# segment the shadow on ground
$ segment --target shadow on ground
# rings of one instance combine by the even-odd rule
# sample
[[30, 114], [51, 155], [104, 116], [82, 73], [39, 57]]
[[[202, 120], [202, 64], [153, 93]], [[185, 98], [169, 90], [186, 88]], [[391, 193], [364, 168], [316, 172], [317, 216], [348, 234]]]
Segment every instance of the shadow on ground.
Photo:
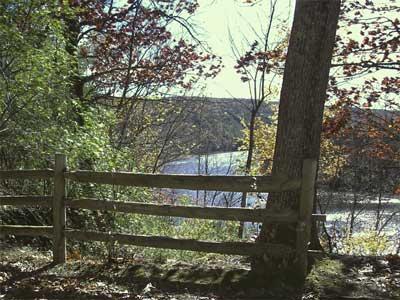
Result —
[[153, 299], [186, 300], [237, 299], [285, 299], [289, 300], [330, 299], [372, 299], [400, 299], [396, 291], [400, 291], [400, 261], [396, 257], [381, 259], [343, 257], [331, 259], [327, 258], [317, 261], [304, 286], [287, 286], [278, 281], [267, 284], [248, 270], [211, 266], [203, 266], [180, 263], [158, 265], [153, 263], [130, 260], [121, 260], [108, 263], [85, 259], [70, 261], [65, 264], [56, 266], [50, 263], [50, 255], [26, 249], [21, 248], [7, 250], [0, 255], [0, 299], [135, 299], [148, 300]]

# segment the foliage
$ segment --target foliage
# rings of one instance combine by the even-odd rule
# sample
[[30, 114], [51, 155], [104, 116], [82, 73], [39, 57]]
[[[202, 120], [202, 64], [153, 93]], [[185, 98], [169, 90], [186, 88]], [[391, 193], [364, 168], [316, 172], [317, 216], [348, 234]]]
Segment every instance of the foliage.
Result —
[[[66, 153], [71, 169], [117, 170], [157, 172], [168, 162], [184, 154], [231, 150], [240, 127], [240, 119], [244, 119], [240, 150], [249, 150], [252, 131], [241, 105], [251, 107], [255, 117], [265, 99], [277, 91], [265, 85], [267, 79], [281, 75], [286, 54], [287, 37], [285, 25], [278, 25], [278, 30], [284, 38], [277, 41], [269, 40], [269, 33], [263, 36], [264, 40], [251, 43], [247, 52], [238, 54], [236, 71], [244, 82], [253, 83], [257, 89], [249, 103], [222, 101], [215, 105], [207, 100], [190, 103], [180, 98], [165, 100], [162, 96], [168, 93], [184, 93], [190, 91], [200, 78], [214, 78], [221, 68], [221, 60], [199, 44], [190, 21], [198, 6], [197, 0], [153, 1], [133, 0], [122, 5], [117, 1], [69, 1], [3, 0], [0, 5], [0, 136], [0, 167], [6, 169], [53, 167], [54, 152]], [[335, 182], [355, 192], [388, 193], [397, 189], [390, 181], [397, 174], [387, 169], [399, 161], [400, 121], [398, 98], [400, 87], [398, 73], [399, 49], [399, 6], [390, 0], [384, 5], [369, 1], [349, 1], [343, 1], [342, 28], [339, 34], [329, 93], [332, 110], [326, 117], [324, 135], [321, 146], [320, 179], [325, 186]], [[82, 228], [107, 230], [208, 239], [233, 239], [238, 226], [234, 223], [123, 215], [101, 212], [71, 211], [69, 223]], [[271, 119], [255, 118], [254, 137], [255, 150], [251, 174], [270, 172], [273, 152], [277, 117], [274, 113]], [[154, 201], [154, 192], [148, 189], [132, 189], [109, 186], [70, 184], [68, 196], [131, 201]], [[50, 211], [24, 209], [15, 211], [1, 210], [1, 223], [50, 224]], [[51, 194], [52, 186], [47, 182], [32, 184], [19, 180], [1, 182], [0, 194]], [[347, 238], [345, 246], [354, 250], [355, 241], [378, 253], [381, 249], [372, 236]], [[382, 163], [386, 168], [364, 169], [365, 164]], [[145, 250], [152, 255], [159, 256], [159, 250]], [[178, 255], [168, 250], [165, 255]], [[193, 257], [182, 251], [181, 256]], [[161, 196], [159, 201], [169, 201]]]
[[[1, 7], [1, 38], [8, 41], [1, 45], [2, 77], [0, 81], [1, 89], [0, 133], [4, 139], [1, 148], [2, 166], [10, 169], [15, 168], [51, 167], [53, 152], [63, 152], [68, 155], [71, 167], [109, 169], [140, 169], [143, 164], [156, 160], [159, 149], [137, 149], [137, 143], [128, 148], [122, 147], [109, 136], [125, 119], [123, 111], [127, 106], [126, 99], [147, 95], [162, 85], [167, 88], [179, 85], [187, 89], [199, 75], [214, 76], [219, 68], [217, 63], [206, 70], [205, 63], [214, 59], [209, 53], [198, 54], [196, 45], [187, 42], [183, 36], [178, 38], [171, 31], [175, 23], [185, 27], [191, 24], [184, 19], [192, 14], [198, 6], [197, 1], [177, 1], [167, 4], [162, 1], [132, 1], [123, 6], [107, 1], [64, 1], [61, 7], [57, 1], [43, 3], [35, 1], [3, 1]], [[151, 113], [134, 125], [146, 129], [146, 135], [140, 138], [152, 137], [156, 140], [163, 136], [164, 132], [157, 129], [175, 107], [171, 107]], [[119, 104], [110, 108], [103, 106], [110, 98], [123, 93]], [[144, 153], [151, 155], [139, 163], [133, 164], [133, 155], [127, 156], [132, 150], [137, 158]], [[86, 94], [82, 95], [76, 91], [79, 81]], [[90, 100], [99, 100], [99, 94], [106, 95], [100, 104]], [[133, 112], [132, 105], [128, 111], [128, 120]], [[126, 142], [126, 132], [122, 131], [122, 137]]]
[[[92, 214], [86, 219], [84, 223], [79, 223], [80, 218], [76, 218], [76, 215], [71, 215], [69, 227], [73, 227], [89, 229], [96, 229], [109, 232], [110, 231], [141, 235], [158, 236], [164, 236], [180, 238], [203, 240], [220, 241], [228, 241], [237, 240], [234, 234], [237, 230], [238, 222], [205, 220], [171, 217], [149, 216], [137, 214], [129, 214], [104, 212], [101, 220], [96, 220], [96, 214]], [[108, 250], [93, 242], [81, 244], [81, 249], [83, 254], [101, 255], [112, 255], [116, 252], [124, 254], [134, 253], [164, 260], [173, 258], [188, 261], [195, 259], [199, 260], [207, 258], [217, 257], [217, 255], [211, 254], [205, 255], [201, 253], [189, 251], [183, 251], [126, 246], [120, 251], [111, 244]], [[156, 201], [158, 203], [169, 203], [171, 200], [169, 196], [162, 193], [154, 194], [147, 189], [124, 188], [125, 191], [118, 194], [119, 198], [114, 200], [142, 202], [148, 203]], [[175, 204], [189, 204], [190, 199], [182, 197], [173, 200]]]
[[343, 263], [337, 260], [334, 260], [327, 258], [321, 260], [316, 262], [311, 271], [307, 279], [307, 285], [312, 289], [318, 294], [322, 293], [324, 288], [333, 289], [338, 289], [345, 277], [343, 273], [344, 266]]
[[385, 235], [381, 235], [375, 231], [368, 231], [355, 235], [346, 237], [343, 241], [342, 250], [344, 253], [361, 256], [367, 256], [365, 255], [375, 256], [379, 256], [385, 254], [387, 249], [390, 245], [389, 239]]
[[[321, 139], [319, 163], [319, 174], [318, 172], [319, 179], [323, 184], [327, 184], [339, 178], [342, 173], [343, 168], [349, 163], [348, 158], [346, 154], [342, 139], [329, 135], [325, 130], [322, 134]], [[334, 112], [331, 107], [326, 107], [324, 114], [324, 122], [330, 118], [334, 117]]]
[[400, 5], [390, 0], [377, 2], [373, 1], [362, 2], [348, 0], [343, 2], [342, 8], [341, 25], [337, 39], [329, 92], [330, 98], [335, 114], [328, 119], [325, 125], [326, 131], [333, 135], [340, 134], [344, 137], [356, 135], [360, 140], [365, 140], [368, 146], [363, 148], [367, 155], [374, 158], [398, 161], [399, 139], [399, 105], [398, 100], [400, 79], [398, 75], [400, 54], [399, 50], [400, 36], [398, 13], [400, 12]]
[[[218, 241], [234, 241], [238, 227], [238, 222], [228, 222], [193, 219], [183, 219], [168, 217], [159, 217], [137, 216], [129, 216], [129, 224], [123, 226], [124, 230], [132, 233], [157, 236], [165, 236], [190, 239]], [[189, 262], [195, 260], [199, 261], [218, 257], [220, 255], [214, 254], [206, 254], [197, 252], [160, 249], [143, 248], [131, 247], [127, 247], [127, 251], [132, 252], [139, 251], [144, 255], [163, 260], [172, 259], [177, 259]]]
[[318, 173], [319, 178], [322, 182], [327, 183], [332, 180], [334, 180], [340, 176], [342, 171], [344, 167], [347, 162], [342, 147], [334, 142], [332, 139], [327, 138], [323, 136], [321, 140], [321, 153], [319, 163], [319, 175]]
[[[251, 172], [251, 174], [261, 174], [270, 173], [272, 169], [272, 162], [275, 143], [276, 136], [277, 116], [275, 111], [271, 116], [270, 122], [264, 122], [261, 118], [257, 117], [255, 122], [254, 141], [254, 160]], [[240, 144], [239, 150], [247, 150], [249, 143], [249, 136], [250, 132], [246, 126], [247, 124], [243, 123], [244, 128], [242, 131], [242, 138], [238, 140]]]
[[[146, 170], [146, 165], [160, 167], [154, 162], [160, 150], [156, 147], [141, 148], [134, 144], [129, 147], [122, 147], [110, 136], [126, 116], [131, 117], [132, 109], [126, 115], [122, 112], [127, 106], [126, 99], [132, 97], [136, 100], [153, 92], [161, 86], [167, 89], [178, 86], [188, 90], [199, 76], [214, 76], [219, 70], [218, 59], [208, 53], [197, 53], [197, 46], [184, 38], [175, 36], [170, 31], [173, 22], [181, 22], [185, 26], [189, 24], [180, 14], [192, 15], [197, 6], [196, 1], [177, 1], [166, 5], [164, 1], [133, 1], [122, 7], [109, 1], [64, 1], [60, 8], [59, 2], [17, 1], [3, 1], [0, 7], [0, 38], [7, 42], [0, 45], [1, 66], [2, 76], [0, 80], [0, 132], [3, 142], [0, 148], [1, 168], [9, 169], [53, 167], [53, 154], [60, 151], [68, 156], [68, 166], [73, 169], [118, 170]], [[71, 184], [68, 188], [68, 197], [88, 196], [101, 199], [151, 200], [151, 193], [145, 189], [118, 189], [114, 187]], [[118, 227], [119, 220], [115, 215], [102, 212], [71, 211], [69, 215], [74, 224], [86, 228], [106, 229]], [[160, 129], [156, 125], [167, 121], [168, 113], [172, 111], [179, 117], [184, 115], [171, 102], [169, 107], [143, 115], [137, 127], [146, 129], [146, 134], [140, 137], [143, 144], [148, 136], [155, 140], [164, 134], [164, 127]], [[26, 209], [2, 212], [2, 222], [8, 223], [41, 224], [49, 223], [49, 212], [44, 210]], [[4, 181], [0, 194], [22, 194], [51, 193], [51, 186], [45, 182], [44, 187], [19, 181]], [[104, 106], [112, 97], [122, 94], [119, 106]], [[154, 230], [161, 230], [162, 226], [156, 226], [157, 222], [148, 221], [139, 223], [148, 231], [154, 222]], [[206, 61], [217, 61], [215, 65], [205, 68]], [[84, 96], [79, 90], [79, 82], [84, 92]], [[165, 140], [170, 144], [173, 135]], [[99, 94], [104, 96], [100, 102]]]
[[[9, 167], [23, 167], [19, 165], [15, 165], [13, 161], [19, 161], [21, 156], [25, 156], [27, 151], [32, 152], [42, 150], [28, 144], [32, 138], [40, 138], [43, 129], [48, 129], [63, 123], [72, 103], [63, 94], [68, 85], [65, 79], [68, 75], [69, 59], [63, 48], [64, 42], [62, 35], [62, 24], [52, 17], [55, 2], [45, 5], [34, 2], [29, 8], [25, 6], [25, 1], [3, 1], [0, 7], [0, 32], [1, 40], [8, 41], [0, 45], [1, 70], [2, 76], [0, 80], [0, 108], [1, 112], [0, 131], [3, 141], [1, 148], [3, 155], [2, 163]], [[67, 127], [72, 122], [68, 121], [63, 124]], [[33, 167], [28, 161], [26, 167]]]
[[266, 25], [266, 29], [257, 35], [257, 39], [253, 42], [247, 45], [248, 50], [237, 49], [236, 45], [231, 45], [236, 58], [236, 64], [234, 68], [236, 72], [240, 77], [243, 82], [248, 82], [250, 98], [258, 99], [258, 101], [263, 101], [264, 94], [268, 94], [266, 82], [275, 80], [275, 75], [283, 75], [282, 71], [285, 63], [288, 41], [288, 34], [289, 30], [288, 21], [284, 16], [277, 14], [278, 6], [278, 0], [270, 1], [268, 9], [269, 13], [265, 21]]
[[[277, 109], [274, 109], [267, 123], [260, 118], [256, 118], [254, 135], [255, 137], [254, 162], [252, 170], [252, 174], [260, 174], [271, 173], [276, 136], [276, 130], [278, 118]], [[320, 169], [319, 177], [322, 181], [327, 182], [340, 175], [342, 169], [346, 163], [345, 155], [343, 151], [343, 147], [332, 139], [329, 139], [327, 135], [323, 135], [321, 142]], [[249, 142], [249, 131], [244, 122], [242, 123], [245, 128], [242, 131], [242, 136], [239, 140], [240, 145], [239, 150], [247, 150]], [[326, 113], [327, 116], [330, 113]]]
[[[115, 120], [112, 113], [98, 107], [86, 107], [69, 96], [71, 58], [65, 49], [64, 27], [59, 18], [58, 2], [49, 2], [45, 4], [35, 1], [29, 6], [23, 1], [2, 2], [1, 8], [0, 27], [1, 39], [8, 42], [1, 45], [1, 68], [3, 76], [0, 81], [1, 88], [0, 92], [1, 102], [1, 133], [3, 140], [1, 147], [2, 166], [10, 169], [17, 168], [31, 168], [50, 167], [53, 162], [52, 158], [55, 152], [64, 152], [69, 156], [71, 168], [77, 166], [79, 160], [83, 160], [88, 157], [93, 159], [106, 158], [114, 160], [108, 140], [108, 129]], [[77, 111], [85, 111], [86, 123], [83, 127], [79, 125], [74, 117]]]
[[[121, 97], [123, 101], [131, 102], [139, 98], [154, 94], [159, 94], [162, 90], [165, 92], [174, 87], [179, 86], [184, 89], [190, 89], [199, 76], [212, 77], [216, 75], [221, 67], [217, 57], [199, 49], [197, 40], [193, 41], [192, 27], [188, 19], [199, 6], [196, 0], [178, 0], [166, 2], [161, 0], [153, 1], [136, 0], [121, 4], [104, 0], [100, 1], [69, 1], [69, 7], [73, 10], [74, 14], [65, 18], [68, 25], [70, 42], [73, 47], [70, 52], [79, 58], [80, 62], [78, 83], [79, 89], [76, 96], [84, 98], [92, 94], [96, 100], [109, 101], [111, 97]], [[186, 37], [177, 33], [176, 27], [181, 28], [188, 33]]]

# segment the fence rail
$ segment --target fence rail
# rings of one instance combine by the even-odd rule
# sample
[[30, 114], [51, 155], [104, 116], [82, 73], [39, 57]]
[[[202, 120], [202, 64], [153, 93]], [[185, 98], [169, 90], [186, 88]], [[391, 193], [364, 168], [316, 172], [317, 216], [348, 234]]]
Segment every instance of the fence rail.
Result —
[[132, 202], [108, 201], [89, 199], [85, 199], [73, 200], [67, 199], [66, 203], [66, 207], [95, 210], [103, 210], [127, 213], [134, 213], [147, 215], [166, 216], [190, 218], [225, 220], [237, 221], [260, 222], [294, 222], [298, 219], [296, 212], [280, 213], [270, 213], [264, 209], [236, 208], [214, 207], [185, 206], [173, 205], [165, 205], [144, 203]]
[[76, 171], [72, 172], [67, 172], [64, 176], [68, 179], [79, 182], [118, 185], [160, 188], [185, 189], [194, 190], [211, 190], [229, 192], [279, 192], [299, 189], [301, 186], [301, 181], [299, 180], [267, 176], [230, 176], [178, 175], [156, 174], [139, 174], [124, 172], [104, 172], [82, 171]]
[[0, 180], [11, 179], [52, 179], [54, 175], [54, 171], [50, 169], [44, 169], [40, 170], [0, 170]]
[[0, 225], [0, 233], [6, 235], [27, 236], [36, 236], [34, 237], [42, 236], [52, 238], [53, 236], [53, 227], [51, 226], [39, 226], [19, 225]]
[[203, 252], [245, 256], [254, 255], [262, 255], [266, 253], [272, 256], [290, 255], [295, 250], [287, 246], [276, 244], [241, 242], [226, 242], [200, 241], [192, 239], [181, 239], [162, 236], [147, 236], [141, 235], [115, 234], [103, 232], [75, 230], [69, 229], [65, 233], [68, 238], [87, 241], [117, 242], [121, 244], [127, 244], [131, 245], [158, 248], [182, 250], [197, 251]]
[[[76, 199], [66, 198], [65, 203], [66, 207], [74, 209], [103, 210], [126, 213], [132, 213], [145, 215], [166, 216], [188, 218], [208, 219], [234, 221], [266, 223], [292, 223], [298, 221], [298, 213], [294, 211], [279, 213], [273, 213], [263, 209], [259, 209], [232, 207], [214, 207], [188, 206], [143, 203], [92, 199], [86, 198]], [[41, 207], [52, 208], [53, 196], [32, 196], [0, 196], [0, 205], [19, 207]], [[314, 221], [326, 221], [326, 215], [322, 214], [312, 214], [311, 216]]]
[[48, 207], [52, 207], [53, 196], [35, 196], [29, 195], [31, 196], [0, 196], [0, 205], [9, 205], [17, 207], [33, 206]]
[[[142, 174], [115, 172], [67, 171], [66, 156], [57, 153], [54, 170], [14, 170], [0, 171], [0, 180], [13, 179], [54, 179], [54, 190], [52, 196], [0, 196], [0, 205], [8, 205], [20, 207], [28, 206], [51, 207], [53, 214], [53, 226], [0, 225], [0, 234], [6, 234], [36, 236], [45, 236], [53, 239], [53, 260], [57, 263], [63, 263], [66, 259], [66, 238], [87, 241], [115, 242], [139, 246], [238, 255], [261, 255], [266, 254], [274, 256], [296, 255], [299, 270], [305, 276], [307, 269], [307, 255], [311, 224], [311, 220], [325, 220], [325, 215], [312, 214], [312, 210], [316, 172], [316, 160], [304, 160], [302, 177], [298, 179], [291, 179], [267, 176], [211, 176]], [[66, 208], [115, 211], [115, 212], [162, 216], [271, 223], [297, 223], [296, 247], [292, 248], [285, 245], [261, 243], [200, 241], [192, 239], [180, 239], [168, 237], [134, 235], [78, 230], [66, 228]], [[274, 212], [264, 209], [234, 208], [169, 205], [89, 199], [73, 199], [66, 197], [66, 188], [67, 180], [79, 182], [143, 187], [225, 191], [232, 192], [281, 192], [299, 190], [301, 195], [299, 211]]]

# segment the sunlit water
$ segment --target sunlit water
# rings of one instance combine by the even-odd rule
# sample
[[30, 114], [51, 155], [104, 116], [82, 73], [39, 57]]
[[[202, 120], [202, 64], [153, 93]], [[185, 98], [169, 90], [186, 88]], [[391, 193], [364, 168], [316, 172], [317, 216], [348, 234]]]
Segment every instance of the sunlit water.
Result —
[[[195, 156], [191, 156], [168, 164], [163, 168], [162, 172], [166, 174], [191, 174], [224, 175], [241, 174], [240, 166], [244, 164], [246, 156], [246, 152], [228, 152], [207, 155]], [[323, 191], [319, 194], [322, 200], [330, 199], [330, 205], [323, 205], [324, 213], [327, 214], [326, 228], [331, 235], [335, 232], [336, 236], [343, 235], [346, 230], [349, 226], [350, 218], [352, 195], [343, 193], [329, 194]], [[382, 228], [379, 235], [388, 237], [390, 241], [389, 245], [383, 253], [395, 252], [398, 246], [398, 242], [400, 237], [399, 227], [400, 221], [400, 199], [393, 196], [381, 197], [382, 208], [381, 217], [381, 221], [377, 228]], [[190, 202], [194, 204], [206, 206], [240, 206], [241, 193], [232, 193], [208, 191], [178, 190], [170, 190], [169, 192], [178, 196], [185, 196], [190, 198]], [[376, 227], [376, 213], [378, 205], [378, 198], [371, 197], [356, 206], [355, 210], [354, 235], [355, 237], [374, 231]], [[253, 207], [258, 204], [260, 199], [266, 199], [268, 194], [249, 195], [247, 198], [247, 207]], [[252, 230], [256, 227], [248, 225], [248, 229]]]
[[[245, 158], [245, 152], [227, 152], [225, 153], [218, 153], [205, 156], [206, 155], [196, 156], [190, 156], [166, 165], [162, 171], [163, 173], [172, 174], [191, 174], [214, 175], [226, 175], [237, 174], [240, 170], [240, 164]], [[233, 193], [213, 191], [174, 190], [172, 190], [173, 193], [189, 196], [193, 202], [199, 205], [234, 206], [239, 206], [241, 194], [239, 193]]]

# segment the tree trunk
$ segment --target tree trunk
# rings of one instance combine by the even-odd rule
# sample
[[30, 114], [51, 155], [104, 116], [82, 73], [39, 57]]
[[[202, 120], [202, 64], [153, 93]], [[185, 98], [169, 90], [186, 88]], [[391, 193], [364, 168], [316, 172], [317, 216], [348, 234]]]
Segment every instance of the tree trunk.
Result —
[[[66, 48], [67, 53], [69, 54], [72, 61], [71, 67], [72, 69], [72, 73], [70, 76], [69, 80], [71, 83], [71, 90], [70, 88], [71, 97], [78, 100], [83, 104], [84, 98], [84, 84], [85, 84], [80, 75], [79, 64], [78, 46], [79, 42], [78, 39], [81, 28], [80, 26], [78, 17], [74, 15], [65, 15], [64, 20], [66, 25], [65, 32], [65, 36], [67, 41]], [[74, 108], [75, 116], [78, 125], [82, 127], [85, 123], [83, 113], [80, 108]]]
[[[249, 175], [251, 171], [253, 156], [254, 148], [255, 140], [254, 142], [255, 136], [255, 122], [258, 110], [253, 109], [251, 112], [249, 128], [249, 145], [247, 153], [247, 158], [245, 168], [245, 175]], [[243, 191], [241, 198], [241, 207], [245, 208], [247, 204], [247, 193]], [[243, 238], [244, 230], [244, 222], [240, 222], [239, 226], [238, 235], [239, 238]]]
[[[302, 172], [302, 161], [306, 158], [318, 159], [320, 152], [320, 137], [322, 126], [323, 112], [331, 60], [340, 8], [340, 0], [297, 0], [294, 19], [292, 28], [280, 99], [277, 134], [272, 174], [292, 177], [300, 177]], [[258, 241], [280, 242], [294, 246], [296, 235], [295, 226], [291, 225], [282, 226], [263, 224]], [[298, 209], [299, 205], [299, 192], [294, 192], [286, 193], [271, 193], [268, 198], [267, 209], [275, 210]], [[296, 262], [293, 257], [278, 261], [265, 257], [261, 260], [256, 257], [254, 267], [263, 266], [264, 272], [267, 267], [269, 273], [273, 273], [270, 269], [281, 271], [290, 270]]]

